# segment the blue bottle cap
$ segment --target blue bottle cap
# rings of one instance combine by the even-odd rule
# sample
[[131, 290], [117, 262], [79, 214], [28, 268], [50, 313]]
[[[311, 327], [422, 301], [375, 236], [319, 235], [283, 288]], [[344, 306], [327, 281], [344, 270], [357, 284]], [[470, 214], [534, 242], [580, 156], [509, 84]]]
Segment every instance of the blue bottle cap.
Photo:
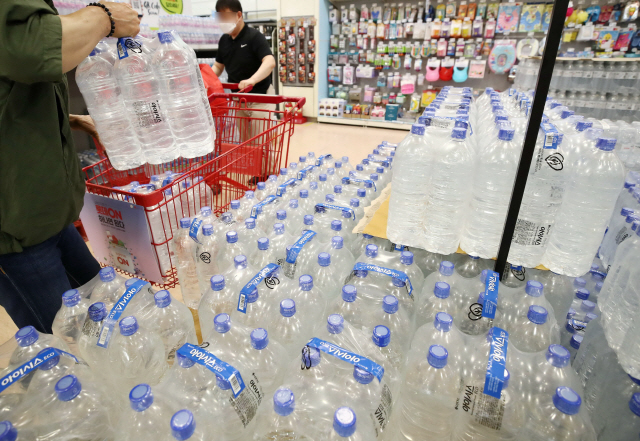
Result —
[[130, 336], [134, 334], [138, 331], [139, 327], [137, 320], [134, 316], [129, 316], [120, 320], [119, 327], [121, 335], [126, 336]]
[[379, 175], [383, 174], [384, 172], [384, 168], [382, 167], [377, 167], [376, 169], [376, 173]]
[[215, 275], [211, 277], [210, 282], [211, 289], [215, 291], [221, 291], [225, 286], [225, 280], [223, 275]]
[[363, 171], [363, 167], [362, 164], [357, 164], [356, 166], [356, 170], [359, 171]]
[[[318, 188], [318, 183], [316, 181], [312, 181], [311, 183], [310, 181], [309, 188], [312, 190], [317, 190]], [[333, 174], [332, 172], [331, 174]]]
[[450, 294], [450, 286], [448, 283], [444, 282], [436, 282], [434, 288], [434, 294], [436, 297], [444, 299], [444, 298], [448, 298]]
[[597, 139], [596, 144], [596, 148], [597, 148], [603, 151], [610, 151], [614, 150], [617, 140], [614, 138], [602, 138], [602, 137]]
[[366, 197], [366, 190], [363, 188], [359, 188], [356, 193], [359, 198], [363, 198]]
[[202, 228], [203, 234], [205, 236], [211, 236], [214, 232], [214, 230], [213, 225], [209, 224], [205, 224]]
[[552, 400], [556, 408], [562, 412], [569, 415], [574, 415], [578, 413], [581, 405], [581, 398], [574, 390], [566, 386], [562, 386], [557, 388]]
[[341, 231], [342, 229], [342, 221], [340, 220], [334, 219], [336, 220], [332, 220], [331, 225], [331, 230], [336, 231]]
[[334, 167], [334, 168], [338, 169], [342, 168], [342, 162], [340, 161], [336, 161]]
[[402, 251], [400, 254], [400, 259], [401, 263], [405, 265], [409, 265], [413, 264], [414, 260], [414, 255], [412, 252], [408, 251]]
[[221, 333], [225, 333], [229, 331], [231, 327], [231, 322], [229, 314], [225, 313], [220, 313], [214, 317], [214, 328], [216, 332]]
[[569, 365], [570, 359], [570, 354], [568, 350], [562, 346], [557, 344], [551, 344], [548, 348], [546, 356], [547, 361], [552, 365], [559, 368], [563, 368]]
[[191, 219], [187, 217], [180, 219], [180, 226], [182, 229], [186, 229], [190, 227], [191, 223]]
[[397, 278], [393, 278], [392, 276], [392, 284], [396, 287], [403, 287], [405, 286], [405, 282], [402, 280]]
[[318, 264], [323, 267], [326, 267], [330, 265], [331, 261], [331, 256], [327, 253], [322, 252], [324, 253], [319, 253], [318, 258]]
[[342, 288], [342, 297], [343, 301], [348, 302], [353, 302], [356, 300], [357, 296], [357, 290], [355, 286], [351, 285], [344, 285]]
[[99, 272], [99, 276], [101, 281], [103, 282], [107, 282], [111, 281], [115, 279], [116, 275], [115, 271], [113, 267], [109, 266], [109, 267], [102, 268]]
[[270, 175], [268, 179], [268, 181], [274, 182], [277, 181], [277, 176], [275, 175]]
[[538, 297], [542, 296], [543, 292], [543, 287], [542, 283], [539, 282], [534, 280], [531, 280], [526, 283], [525, 291], [529, 296]]
[[304, 291], [308, 291], [312, 289], [313, 287], [313, 280], [312, 276], [308, 275], [301, 275], [299, 279], [299, 287]]
[[125, 287], [128, 288], [134, 284], [136, 282], [140, 281], [140, 279], [136, 278], [131, 278], [126, 281], [125, 282]]
[[572, 335], [570, 342], [571, 347], [575, 349], [579, 349], [581, 344], [583, 340], [583, 336], [581, 334], [575, 333], [577, 334]]
[[588, 290], [584, 288], [578, 288], [575, 292], [576, 297], [581, 300], [586, 300], [589, 298], [590, 294], [589, 290]]
[[332, 248], [337, 249], [342, 249], [344, 245], [344, 241], [342, 237], [340, 236], [335, 236], [333, 237], [332, 238]]
[[598, 315], [592, 312], [590, 312], [585, 314], [584, 319], [585, 322], [588, 323], [593, 320], [595, 320], [598, 316]]
[[[374, 181], [378, 181], [379, 177], [377, 173], [373, 173], [370, 175], [370, 179]], [[365, 185], [367, 184], [366, 182]]]
[[353, 376], [356, 381], [361, 384], [366, 384], [364, 385], [371, 383], [374, 377], [371, 373], [358, 367], [359, 366], [354, 366]]
[[351, 198], [349, 203], [351, 207], [358, 208], [359, 206], [359, 199], [355, 198]]
[[106, 317], [107, 313], [106, 305], [102, 302], [97, 302], [93, 304], [88, 308], [88, 313], [92, 321], [96, 322], [101, 321]]
[[260, 190], [265, 190], [266, 186], [266, 183], [264, 182], [258, 182], [257, 185], [257, 189]]
[[373, 258], [377, 257], [378, 253], [378, 246], [374, 244], [370, 244], [366, 246], [365, 252], [366, 256]]
[[333, 194], [329, 194], [325, 195], [325, 202], [330, 203], [334, 203], [335, 201], [335, 195]]
[[151, 388], [148, 384], [143, 383], [136, 386], [132, 388], [129, 394], [130, 408], [137, 412], [141, 412], [149, 408], [153, 404], [154, 398]]
[[230, 382], [223, 378], [219, 376], [216, 376], [216, 386], [222, 390], [230, 390], [231, 388], [231, 386]]
[[295, 407], [295, 400], [293, 392], [289, 389], [283, 388], [284, 389], [279, 389], [274, 393], [273, 400], [274, 410], [278, 415], [283, 416], [288, 416], [294, 411]]
[[314, 216], [312, 215], [305, 215], [303, 219], [304, 225], [313, 225], [314, 223]]
[[[257, 350], [261, 350], [267, 347], [269, 342], [269, 339], [267, 330], [263, 328], [256, 328], [250, 333], [252, 347]], [[295, 309], [295, 303], [294, 306]]]
[[442, 261], [440, 264], [439, 271], [441, 275], [448, 276], [452, 275], [454, 271], [454, 265], [452, 262], [446, 261]]
[[191, 411], [184, 409], [175, 413], [172, 417], [170, 421], [171, 432], [174, 438], [180, 441], [188, 440], [194, 433], [196, 425], [194, 417]]
[[349, 437], [355, 433], [356, 429], [356, 417], [355, 413], [351, 408], [347, 407], [341, 407], [336, 410], [334, 417], [333, 426], [336, 433], [341, 437], [345, 438]]
[[80, 301], [81, 297], [77, 289], [72, 289], [63, 293], [62, 297], [62, 301], [65, 307], [72, 307], [77, 305]]
[[244, 192], [246, 193], [245, 194], [244, 197], [247, 199], [253, 199], [255, 198], [255, 194], [254, 191], [248, 190]]
[[280, 312], [282, 316], [287, 317], [292, 317], [296, 312], [296, 306], [294, 300], [290, 299], [285, 299], [280, 302]]
[[265, 237], [262, 237], [257, 240], [258, 249], [261, 250], [268, 250], [269, 246], [269, 239]]
[[297, 199], [291, 199], [289, 202], [289, 207], [294, 209], [299, 207], [299, 203]]
[[178, 352], [176, 352], [176, 358], [179, 366], [182, 368], [186, 369], [191, 367], [195, 365], [195, 361], [194, 361]]
[[[629, 215], [634, 213], [634, 211], [632, 208], [628, 207], [623, 207], [621, 210], [621, 215], [625, 217], [629, 216]], [[598, 269], [597, 267], [596, 270]]]
[[529, 307], [527, 315], [528, 320], [535, 324], [540, 325], [546, 323], [548, 314], [547, 310], [543, 307], [538, 305], [533, 305]]
[[[202, 216], [207, 217], [212, 215], [212, 211], [210, 207], [209, 206], [205, 206], [201, 208], [200, 213]], [[239, 209], [239, 201], [232, 201], [231, 203], [233, 209], [233, 203], [236, 202], [237, 202]]]
[[347, 156], [342, 156], [342, 158], [341, 159], [343, 163], [345, 163], [349, 162], [349, 157]]
[[299, 191], [299, 197], [304, 199], [308, 198], [308, 191], [307, 189], [303, 189]]
[[399, 307], [399, 302], [397, 298], [393, 295], [387, 295], [383, 297], [383, 301], [382, 305], [383, 307], [383, 311], [388, 314], [394, 314], [398, 311]]
[[255, 219], [250, 217], [245, 220], [245, 227], [248, 229], [255, 229], [256, 225], [256, 221]]
[[56, 384], [54, 388], [58, 399], [65, 402], [73, 400], [82, 390], [82, 386], [78, 378], [74, 375], [66, 375], [59, 380]]
[[339, 334], [343, 331], [344, 327], [344, 318], [339, 314], [330, 314], [327, 319], [327, 329], [330, 334]]
[[226, 233], [226, 239], [228, 243], [236, 243], [238, 240], [238, 233], [235, 231], [230, 231]]
[[327, 175], [323, 173], [319, 175], [319, 181], [321, 182], [325, 182], [327, 179]]
[[573, 282], [573, 286], [576, 288], [584, 288], [586, 285], [586, 281], [584, 278], [580, 277], [576, 277]]
[[254, 303], [258, 300], [259, 296], [259, 294], [257, 288], [253, 287], [255, 288], [246, 296], [246, 300], [248, 304]]
[[281, 221], [286, 219], [287, 218], [287, 214], [285, 210], [278, 210], [276, 213], [276, 215], [277, 219]]
[[451, 315], [445, 312], [438, 312], [435, 316], [434, 323], [434, 327], [438, 330], [444, 332], [449, 332], [453, 324], [453, 319]]
[[280, 235], [284, 234], [285, 230], [285, 225], [282, 223], [275, 223], [274, 226], [274, 232], [276, 235]]
[[36, 342], [39, 338], [38, 331], [34, 327], [29, 325], [22, 328], [16, 332], [15, 337], [17, 344], [21, 347], [27, 347], [31, 345]]
[[369, 165], [369, 161], [368, 158], [366, 158], [362, 160], [362, 164], [365, 165]]
[[289, 169], [295, 170], [296, 168], [297, 170], [298, 164], [295, 162], [291, 162], [289, 165]]
[[587, 300], [583, 300], [581, 303], [580, 308], [582, 312], [589, 312], [589, 313], [594, 311], [596, 306], [594, 302]]
[[280, 175], [287, 175], [288, 171], [287, 168], [281, 168], [280, 171]]
[[640, 392], [635, 392], [632, 396], [629, 402], [629, 407], [630, 409], [635, 415], [640, 416]]
[[448, 355], [448, 351], [444, 347], [440, 345], [431, 345], [427, 355], [427, 359], [430, 365], [435, 368], [438, 369], [445, 367], [447, 364]]
[[391, 337], [391, 332], [389, 328], [383, 325], [379, 325], [374, 327], [372, 335], [372, 341], [379, 347], [385, 347], [389, 345]]
[[[41, 363], [38, 367], [38, 369], [42, 370], [47, 371], [58, 365], [59, 361], [60, 361], [60, 357], [61, 356], [56, 353], [54, 353], [51, 357]], [[45, 348], [38, 353], [39, 356], [42, 356], [44, 352], [48, 351], [49, 349], [50, 348]]]
[[248, 264], [246, 256], [242, 255], [239, 255], [234, 257], [234, 265], [236, 269], [245, 268], [246, 268]]
[[170, 305], [172, 300], [169, 291], [165, 290], [160, 290], [162, 291], [159, 291], [154, 294], [154, 298], [156, 306], [160, 308], [164, 308]]
[[230, 223], [233, 219], [233, 214], [230, 212], [226, 212], [221, 215], [223, 222], [228, 223]]
[[[15, 428], [10, 421], [6, 420], [1, 422], [0, 423], [0, 441], [16, 441], [18, 436], [18, 432], [16, 428]], [[92, 54], [96, 51], [94, 50]]]

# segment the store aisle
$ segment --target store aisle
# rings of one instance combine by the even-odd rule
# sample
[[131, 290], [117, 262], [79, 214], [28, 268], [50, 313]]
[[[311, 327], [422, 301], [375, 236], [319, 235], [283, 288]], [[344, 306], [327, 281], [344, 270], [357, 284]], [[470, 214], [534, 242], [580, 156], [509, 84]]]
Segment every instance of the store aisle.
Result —
[[310, 151], [314, 151], [317, 155], [325, 153], [330, 153], [337, 157], [348, 156], [353, 160], [365, 158], [381, 141], [387, 141], [398, 144], [409, 132], [408, 131], [350, 126], [334, 124], [319, 124], [314, 122], [296, 126], [290, 144], [289, 161], [297, 160], [298, 157]]

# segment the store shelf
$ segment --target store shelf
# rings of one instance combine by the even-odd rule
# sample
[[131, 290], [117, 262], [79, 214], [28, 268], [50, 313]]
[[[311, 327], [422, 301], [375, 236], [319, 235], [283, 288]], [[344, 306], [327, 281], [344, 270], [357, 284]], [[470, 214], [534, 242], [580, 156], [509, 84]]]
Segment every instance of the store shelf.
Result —
[[326, 123], [347, 125], [378, 128], [383, 128], [409, 131], [413, 122], [406, 121], [387, 121], [379, 119], [367, 119], [353, 118], [335, 117], [320, 116], [316, 119], [320, 123]]
[[195, 50], [217, 50], [218, 48], [218, 44], [189, 44], [189, 46]]

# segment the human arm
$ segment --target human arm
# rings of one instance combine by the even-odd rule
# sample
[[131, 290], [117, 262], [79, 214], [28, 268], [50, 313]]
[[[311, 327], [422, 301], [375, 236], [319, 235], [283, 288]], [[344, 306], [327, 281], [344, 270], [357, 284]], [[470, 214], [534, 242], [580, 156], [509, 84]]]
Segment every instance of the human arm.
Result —
[[[111, 22], [106, 12], [100, 7], [93, 6], [83, 8], [69, 15], [60, 16], [62, 28], [62, 69], [63, 73], [70, 71], [89, 55], [99, 41], [110, 33], [111, 27]], [[138, 34], [140, 22], [137, 13], [129, 4], [108, 2], [101, 2], [108, 8], [115, 23], [114, 37], [134, 36]]]
[[216, 76], [220, 77], [220, 76], [224, 70], [224, 66], [223, 64], [218, 62], [219, 61], [215, 61], [213, 67], [212, 65], [212, 69], [216, 75]]
[[99, 141], [99, 136], [95, 126], [95, 124], [91, 116], [87, 115], [79, 115], [69, 114], [69, 122], [71, 129], [85, 132]]
[[276, 65], [275, 59], [273, 55], [266, 55], [262, 60], [261, 66], [259, 68], [249, 79], [241, 81], [239, 84], [239, 89], [242, 90], [248, 87], [249, 85], [254, 86], [259, 82], [263, 80], [269, 76], [275, 67]]

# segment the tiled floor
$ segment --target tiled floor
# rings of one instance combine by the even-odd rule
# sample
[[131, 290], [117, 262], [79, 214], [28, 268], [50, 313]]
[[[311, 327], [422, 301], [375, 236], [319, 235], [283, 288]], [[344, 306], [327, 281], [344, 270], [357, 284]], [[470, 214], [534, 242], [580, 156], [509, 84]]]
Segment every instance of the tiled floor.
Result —
[[[291, 139], [289, 153], [289, 161], [296, 161], [299, 156], [311, 151], [315, 152], [317, 157], [321, 154], [330, 153], [336, 157], [349, 156], [350, 162], [354, 165], [368, 154], [383, 140], [395, 143], [399, 142], [407, 135], [407, 131], [370, 128], [328, 124], [307, 123], [302, 125], [296, 126], [294, 134]], [[11, 338], [17, 330], [14, 324], [4, 309], [0, 306], [0, 343], [4, 342]], [[172, 294], [178, 299], [182, 299], [179, 287], [171, 290]]]

